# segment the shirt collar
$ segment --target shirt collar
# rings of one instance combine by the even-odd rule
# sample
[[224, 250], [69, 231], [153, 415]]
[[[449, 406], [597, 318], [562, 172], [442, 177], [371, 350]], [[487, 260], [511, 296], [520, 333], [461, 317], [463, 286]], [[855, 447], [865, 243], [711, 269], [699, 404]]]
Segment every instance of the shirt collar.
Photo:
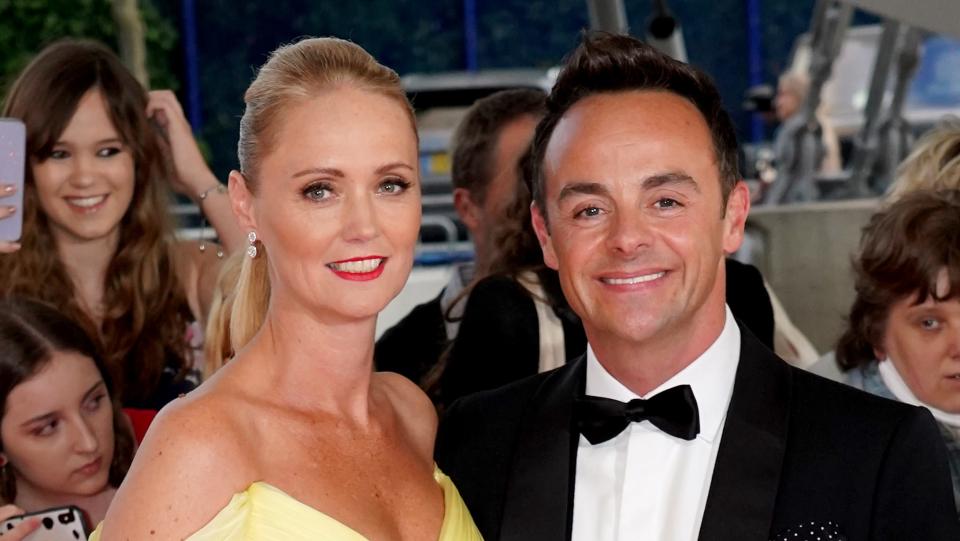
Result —
[[591, 346], [587, 346], [586, 395], [609, 398], [625, 402], [637, 398], [649, 398], [666, 389], [686, 384], [692, 387], [698, 406], [701, 430], [697, 437], [711, 443], [717, 438], [731, 398], [737, 367], [739, 362], [741, 334], [730, 310], [726, 306], [724, 327], [715, 341], [693, 362], [665, 382], [642, 397], [635, 394], [612, 376], [599, 362]]

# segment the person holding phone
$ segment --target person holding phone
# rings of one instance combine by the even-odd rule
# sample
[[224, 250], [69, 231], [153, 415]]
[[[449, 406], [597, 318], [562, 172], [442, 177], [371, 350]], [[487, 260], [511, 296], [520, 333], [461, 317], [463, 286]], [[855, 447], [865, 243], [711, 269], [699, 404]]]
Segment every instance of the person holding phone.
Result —
[[22, 189], [25, 171], [25, 125], [17, 119], [0, 118], [0, 254], [14, 251], [20, 248], [18, 242], [21, 235], [22, 223], [19, 219], [18, 209], [22, 206]]
[[[52, 508], [75, 506], [81, 509], [93, 525], [102, 520], [131, 462], [134, 452], [133, 435], [117, 401], [113, 399], [111, 379], [91, 340], [81, 328], [54, 307], [29, 299], [11, 298], [0, 302], [0, 504], [14, 506], [1, 508], [0, 523], [14, 514], [33, 513]], [[21, 531], [31, 530], [29, 524], [16, 526]]]
[[175, 239], [169, 209], [171, 188], [194, 199], [216, 230], [228, 253], [243, 242], [223, 187], [205, 164], [174, 94], [168, 91], [146, 92], [108, 48], [94, 42], [67, 40], [48, 46], [29, 64], [12, 85], [4, 103], [3, 116], [21, 119], [26, 126], [26, 167], [21, 245], [3, 244], [0, 250], [15, 253], [0, 256], [0, 293], [32, 296], [55, 304], [94, 337], [114, 374], [124, 406], [155, 409], [195, 386], [186, 375], [199, 364], [198, 324], [204, 320], [224, 251], [202, 242]]
[[230, 173], [230, 196], [238, 219], [248, 233], [249, 247], [241, 271], [230, 321], [230, 338], [237, 355], [197, 390], [167, 406], [155, 420], [102, 526], [102, 539], [280, 539], [287, 540], [426, 539], [479, 541], [479, 534], [453, 483], [435, 467], [432, 456], [437, 417], [431, 401], [416, 385], [398, 374], [373, 372], [374, 341], [377, 315], [404, 286], [412, 267], [421, 217], [421, 185], [415, 120], [397, 74], [351, 42], [334, 38], [311, 38], [275, 50], [246, 93], [238, 146], [240, 170]]
[[[0, 220], [11, 219], [17, 219], [17, 206], [8, 204], [6, 200], [14, 195], [18, 188], [16, 184], [4, 183], [0, 183]], [[0, 254], [5, 254], [12, 253], [20, 249], [21, 245], [17, 240], [4, 240], [0, 239]]]
[[[33, 518], [21, 521], [11, 529], [3, 532], [4, 541], [22, 541], [40, 526], [40, 518]], [[0, 525], [9, 519], [23, 515], [25, 511], [11, 504], [0, 505]]]

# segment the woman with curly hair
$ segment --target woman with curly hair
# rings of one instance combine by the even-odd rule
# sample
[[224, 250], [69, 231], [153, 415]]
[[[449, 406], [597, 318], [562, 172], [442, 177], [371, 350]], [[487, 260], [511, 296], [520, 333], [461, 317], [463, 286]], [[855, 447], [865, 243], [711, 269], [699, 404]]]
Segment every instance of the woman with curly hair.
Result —
[[877, 395], [928, 408], [937, 420], [949, 452], [955, 499], [960, 512], [960, 190], [918, 191], [907, 194], [872, 217], [864, 232], [855, 266], [856, 297], [849, 314], [849, 323], [836, 348], [836, 357], [846, 383]]
[[90, 41], [61, 41], [46, 48], [28, 65], [13, 84], [4, 103], [3, 116], [21, 119], [26, 125], [28, 163], [24, 185], [23, 236], [19, 245], [4, 244], [0, 250], [14, 253], [0, 256], [0, 293], [35, 297], [52, 303], [86, 330], [95, 341], [118, 385], [125, 406], [156, 409], [193, 386], [185, 377], [196, 364], [190, 328], [204, 319], [223, 252], [198, 242], [175, 240], [169, 211], [169, 187], [194, 199], [209, 218], [228, 251], [242, 241], [222, 186], [205, 165], [174, 95], [170, 91], [146, 92], [108, 48]]

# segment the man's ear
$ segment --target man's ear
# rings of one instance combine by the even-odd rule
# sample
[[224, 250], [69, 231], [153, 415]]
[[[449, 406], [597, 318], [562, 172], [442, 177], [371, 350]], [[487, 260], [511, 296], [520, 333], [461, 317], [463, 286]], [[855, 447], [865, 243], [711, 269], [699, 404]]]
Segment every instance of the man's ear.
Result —
[[257, 224], [253, 209], [253, 195], [248, 189], [245, 177], [239, 171], [233, 170], [229, 175], [228, 186], [232, 209], [237, 220], [243, 231], [258, 231]]
[[474, 232], [478, 229], [481, 217], [479, 207], [472, 199], [469, 190], [465, 188], [456, 188], [453, 190], [454, 204], [455, 209], [461, 220], [471, 233], [471, 235], [475, 236]]
[[738, 250], [743, 241], [745, 224], [750, 208], [750, 193], [746, 183], [741, 180], [736, 183], [727, 199], [723, 221], [723, 250], [725, 254], [732, 254]]
[[552, 242], [545, 216], [542, 213], [537, 203], [533, 202], [531, 205], [531, 219], [533, 227], [541, 247], [545, 264], [550, 268], [554, 270], [558, 270], [559, 264]]

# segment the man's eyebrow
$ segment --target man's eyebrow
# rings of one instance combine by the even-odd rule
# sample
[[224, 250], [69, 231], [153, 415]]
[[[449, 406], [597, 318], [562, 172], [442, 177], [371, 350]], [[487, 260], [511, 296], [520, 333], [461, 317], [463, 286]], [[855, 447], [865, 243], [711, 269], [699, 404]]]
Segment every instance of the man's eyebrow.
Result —
[[668, 173], [657, 174], [645, 177], [642, 182], [643, 189], [652, 189], [667, 185], [675, 184], [688, 185], [694, 189], [697, 193], [701, 192], [699, 186], [693, 178], [685, 173], [675, 172], [666, 172]]
[[561, 201], [576, 194], [589, 195], [606, 195], [610, 192], [605, 185], [597, 182], [575, 182], [565, 185], [561, 190], [559, 194], [558, 201]]

